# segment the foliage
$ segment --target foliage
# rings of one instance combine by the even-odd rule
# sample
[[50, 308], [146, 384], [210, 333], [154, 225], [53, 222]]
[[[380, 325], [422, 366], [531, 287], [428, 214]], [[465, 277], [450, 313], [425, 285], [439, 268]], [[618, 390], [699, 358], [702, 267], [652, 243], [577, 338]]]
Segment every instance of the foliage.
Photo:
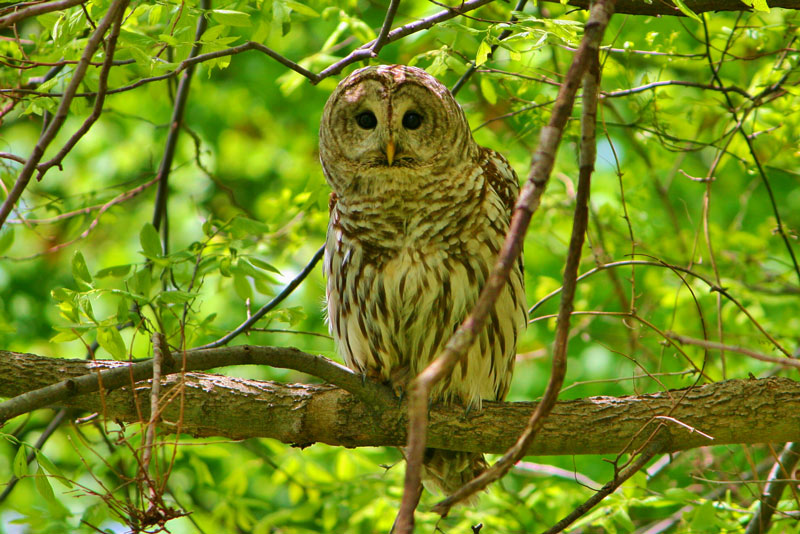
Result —
[[[181, 125], [170, 122], [199, 20], [201, 53], [218, 52], [250, 42], [261, 43], [316, 74], [378, 34], [386, 7], [357, 0], [252, 2], [236, 0], [213, 6], [170, 0], [130, 5], [125, 12], [99, 118], [64, 158], [28, 186], [0, 233], [0, 348], [60, 357], [141, 358], [152, 355], [151, 333], [163, 332], [173, 347], [189, 348], [212, 342], [238, 326], [298, 273], [324, 241], [328, 190], [316, 157], [316, 134], [323, 103], [341, 75], [313, 83], [254, 48], [207, 59], [196, 64]], [[800, 219], [800, 90], [798, 14], [754, 2], [755, 12], [700, 14], [683, 18], [616, 15], [606, 33], [597, 165], [582, 272], [616, 260], [629, 263], [593, 274], [578, 286], [565, 397], [636, 394], [732, 378], [759, 377], [787, 372], [735, 353], [676, 344], [669, 332], [772, 354], [796, 353], [800, 316], [800, 271], [795, 260]], [[39, 451], [31, 447], [53, 415], [46, 409], [7, 423], [0, 441], [0, 479], [23, 478], [0, 506], [0, 532], [120, 532], [145, 528], [152, 487], [161, 489], [165, 527], [171, 532], [388, 532], [401, 497], [403, 466], [395, 449], [346, 450], [318, 445], [302, 450], [268, 440], [224, 441], [159, 435], [151, 482], [137, 478], [144, 430], [98, 419], [62, 426]], [[418, 64], [450, 86], [474, 63], [479, 68], [458, 95], [480, 144], [501, 150], [522, 177], [581, 33], [585, 12], [545, 2], [512, 16], [508, 3], [493, 4], [386, 45], [372, 62]], [[763, 480], [777, 450], [771, 447], [710, 447], [677, 455], [636, 476], [574, 526], [582, 532], [634, 532], [670, 519], [679, 532], [739, 532], [756, 510]], [[113, 2], [98, 0], [32, 17], [1, 31], [0, 179], [8, 196], [45, 125], [52, 122], [92, 31]], [[446, 520], [425, 512], [418, 515], [418, 531], [468, 532], [480, 523], [487, 532], [532, 532], [554, 524], [614, 475], [614, 466], [597, 457], [536, 459], [552, 467], [521, 467], [484, 495], [478, 508], [456, 508]], [[553, 178], [525, 242], [526, 283], [531, 306], [560, 286], [577, 176], [578, 111], [564, 138]], [[322, 278], [319, 269], [237, 343], [284, 345], [336, 357], [324, 323]], [[547, 381], [557, 298], [548, 298], [535, 309], [521, 345], [510, 400], [536, 400]], [[69, 115], [41, 161], [52, 159], [88, 117], [103, 83], [101, 45], [69, 108]], [[165, 209], [154, 200], [165, 144], [178, 127]], [[225, 372], [265, 379], [310, 382], [315, 378], [280, 369], [236, 369]], [[394, 27], [441, 10], [425, 1], [402, 2]], [[777, 514], [774, 532], [800, 532], [788, 515]], [[788, 492], [778, 509], [798, 510], [797, 494]], [[576, 477], [542, 476], [554, 467], [576, 473]], [[438, 499], [426, 493], [420, 510], [429, 509]], [[578, 474], [598, 483], [577, 484]]]

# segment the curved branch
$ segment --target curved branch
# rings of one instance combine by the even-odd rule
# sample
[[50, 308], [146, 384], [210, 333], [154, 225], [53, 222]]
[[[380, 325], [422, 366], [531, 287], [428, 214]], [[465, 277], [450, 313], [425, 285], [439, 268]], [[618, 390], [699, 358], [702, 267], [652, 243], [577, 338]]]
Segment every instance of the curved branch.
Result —
[[225, 345], [239, 335], [251, 329], [254, 324], [275, 307], [294, 291], [313, 269], [320, 260], [324, 254], [325, 246], [323, 245], [314, 255], [309, 262], [297, 276], [277, 295], [239, 326], [229, 333], [221, 338], [215, 341], [194, 349], [191, 351], [219, 347]]
[[86, 0], [62, 0], [53, 2], [36, 4], [19, 10], [0, 18], [0, 29], [5, 28], [21, 20], [54, 11], [66, 9], [75, 6], [84, 2]]
[[111, 5], [102, 20], [98, 23], [97, 28], [88, 40], [79, 62], [76, 66], [71, 80], [66, 89], [53, 119], [42, 134], [33, 149], [14, 185], [0, 208], [0, 228], [2, 226], [27, 186], [45, 151], [56, 135], [65, 121], [69, 111], [69, 107], [86, 72], [90, 62], [106, 33], [117, 16], [119, 11], [124, 11], [129, 0], [115, 0]]
[[[351, 393], [368, 404], [386, 402], [394, 397], [388, 390], [377, 384], [364, 381], [362, 377], [341, 365], [320, 356], [311, 355], [293, 348], [271, 347], [242, 346], [202, 350], [189, 353], [172, 353], [172, 365], [164, 365], [163, 375], [235, 365], [267, 365], [273, 367], [299, 370], [338, 386]], [[133, 362], [70, 360], [53, 360], [64, 364], [44, 383], [28, 380], [29, 385], [13, 398], [0, 404], [0, 422], [36, 409], [65, 401], [76, 396], [99, 391], [101, 387], [106, 391], [124, 387], [153, 376], [153, 360]], [[0, 350], [0, 363], [6, 366], [8, 359], [19, 362], [40, 361], [43, 366], [48, 359], [36, 355], [15, 353]], [[68, 378], [57, 381], [60, 373], [66, 374]], [[73, 369], [83, 369], [76, 373]], [[0, 391], [0, 395], [8, 394]]]

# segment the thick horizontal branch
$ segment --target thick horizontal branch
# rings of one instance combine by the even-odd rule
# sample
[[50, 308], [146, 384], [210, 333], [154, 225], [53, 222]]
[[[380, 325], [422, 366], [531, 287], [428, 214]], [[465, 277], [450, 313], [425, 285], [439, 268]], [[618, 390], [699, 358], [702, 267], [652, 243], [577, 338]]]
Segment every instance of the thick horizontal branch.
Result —
[[[665, 452], [684, 450], [707, 445], [800, 441], [800, 383], [783, 377], [758, 380], [731, 380], [693, 388], [687, 395], [674, 392], [624, 397], [596, 397], [558, 402], [528, 451], [528, 455], [614, 454], [630, 446], [639, 446], [657, 424], [666, 425], [661, 434], [667, 437]], [[305, 446], [318, 442], [347, 447], [374, 446], [403, 446], [406, 442], [406, 406], [385, 401], [362, 403], [352, 394], [332, 386], [262, 382], [209, 374], [187, 373], [182, 383], [178, 374], [162, 380], [162, 399], [176, 399], [162, 410], [165, 429], [200, 436], [218, 436], [236, 439], [266, 437]], [[504, 453], [524, 427], [536, 403], [485, 403], [482, 411], [465, 414], [462, 408], [435, 406], [431, 409], [428, 446], [448, 449]], [[66, 379], [74, 379], [102, 368], [127, 367], [128, 363], [59, 359], [0, 351], [0, 396], [10, 397]], [[107, 417], [132, 422], [149, 417], [149, 384], [141, 381], [132, 396], [130, 388], [107, 389], [103, 394]], [[94, 412], [103, 411], [99, 393], [72, 396], [58, 403]], [[184, 387], [184, 409], [181, 415], [175, 388]], [[223, 365], [223, 348], [206, 353], [217, 356]]]
[[[664, 15], [685, 16], [675, 4], [667, 0], [656, 0], [649, 2], [638, 0], [617, 0], [614, 11], [619, 14], [648, 15]], [[686, 6], [695, 13], [726, 11], [751, 11], [750, 7], [741, 0], [685, 0]], [[800, 0], [767, 0], [768, 5], [773, 8], [800, 9]], [[588, 9], [592, 0], [567, 0], [569, 5]], [[545, 0], [554, 2], [555, 0]]]

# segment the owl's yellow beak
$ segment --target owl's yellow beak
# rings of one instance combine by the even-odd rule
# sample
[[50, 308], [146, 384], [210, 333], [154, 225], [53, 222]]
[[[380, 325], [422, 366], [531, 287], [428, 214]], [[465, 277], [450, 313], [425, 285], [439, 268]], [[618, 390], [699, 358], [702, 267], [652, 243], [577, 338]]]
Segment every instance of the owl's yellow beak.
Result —
[[395, 145], [392, 139], [388, 139], [385, 149], [385, 152], [388, 164], [390, 167], [393, 163], [395, 154]]

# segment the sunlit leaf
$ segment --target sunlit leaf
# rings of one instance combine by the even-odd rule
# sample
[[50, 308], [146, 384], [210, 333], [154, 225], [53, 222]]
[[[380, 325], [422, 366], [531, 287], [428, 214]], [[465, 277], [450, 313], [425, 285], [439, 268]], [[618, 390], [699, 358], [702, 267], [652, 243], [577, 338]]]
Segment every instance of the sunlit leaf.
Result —
[[162, 247], [158, 232], [151, 223], [146, 223], [142, 228], [139, 235], [140, 243], [144, 255], [149, 258], [153, 259], [162, 257]]
[[97, 334], [97, 341], [100, 345], [103, 348], [111, 354], [114, 359], [119, 360], [123, 360], [127, 358], [127, 350], [124, 342], [119, 332], [116, 328], [99, 328]]
[[247, 27], [251, 25], [250, 14], [239, 11], [222, 9], [215, 9], [211, 11], [212, 17], [220, 23], [228, 26]]

